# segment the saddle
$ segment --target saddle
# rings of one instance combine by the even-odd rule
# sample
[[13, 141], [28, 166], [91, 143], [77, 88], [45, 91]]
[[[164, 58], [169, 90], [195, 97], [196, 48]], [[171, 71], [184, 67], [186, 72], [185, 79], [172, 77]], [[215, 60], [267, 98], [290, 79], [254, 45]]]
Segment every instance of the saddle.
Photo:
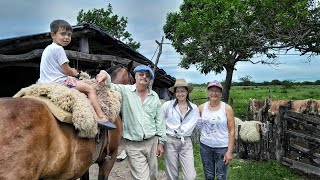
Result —
[[50, 111], [56, 118], [58, 120], [61, 122], [67, 123], [69, 124], [73, 124], [72, 119], [72, 113], [65, 110], [61, 108], [56, 105], [49, 99], [45, 97], [41, 96], [35, 97], [37, 96], [24, 96], [21, 98], [28, 98], [37, 100], [42, 102], [47, 106]]
[[[79, 137], [94, 138], [98, 132], [96, 120], [97, 116], [89, 100], [86, 95], [80, 92], [75, 89], [69, 88], [63, 85], [55, 83], [42, 83], [40, 84], [35, 84], [25, 88], [21, 89], [14, 97], [32, 98], [40, 101], [44, 102], [57, 119], [63, 122], [72, 123], [79, 132], [78, 133]], [[108, 90], [106, 86], [100, 87], [97, 82], [95, 85], [97, 91], [98, 99], [104, 112], [111, 120], [115, 120], [120, 111], [120, 107], [121, 97], [118, 93], [109, 89]], [[88, 81], [85, 83], [95, 83], [95, 80]]]

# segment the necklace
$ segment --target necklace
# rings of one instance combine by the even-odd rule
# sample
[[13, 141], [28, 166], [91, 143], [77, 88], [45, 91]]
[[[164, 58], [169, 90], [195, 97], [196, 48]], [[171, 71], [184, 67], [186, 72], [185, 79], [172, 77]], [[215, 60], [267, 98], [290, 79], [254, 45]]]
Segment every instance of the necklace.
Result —
[[215, 107], [219, 106], [220, 104], [220, 102], [216, 103], [218, 104], [212, 105], [211, 102], [209, 102], [210, 107], [214, 108]]

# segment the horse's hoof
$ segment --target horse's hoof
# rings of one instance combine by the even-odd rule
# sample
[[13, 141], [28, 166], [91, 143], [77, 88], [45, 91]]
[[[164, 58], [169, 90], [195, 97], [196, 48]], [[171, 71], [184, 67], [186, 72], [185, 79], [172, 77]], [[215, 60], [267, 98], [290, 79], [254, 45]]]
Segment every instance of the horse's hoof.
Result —
[[109, 130], [116, 129], [115, 123], [114, 125], [113, 123], [109, 121], [101, 122], [99, 121], [97, 122], [99, 127], [105, 129]]

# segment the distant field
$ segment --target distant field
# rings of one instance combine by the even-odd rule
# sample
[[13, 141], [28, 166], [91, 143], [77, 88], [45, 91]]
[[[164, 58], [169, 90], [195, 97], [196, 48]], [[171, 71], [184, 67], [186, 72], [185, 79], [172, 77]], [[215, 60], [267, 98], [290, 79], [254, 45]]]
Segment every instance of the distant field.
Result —
[[[249, 101], [249, 99], [264, 99], [269, 98], [273, 100], [295, 100], [312, 99], [316, 99], [320, 100], [320, 85], [306, 85], [298, 86], [296, 85], [292, 86], [289, 85], [285, 86], [233, 86], [230, 91], [229, 102], [231, 98], [233, 99], [235, 116], [242, 118], [240, 119], [245, 119]], [[206, 86], [194, 86], [194, 90], [190, 95], [190, 100], [201, 98], [206, 98], [207, 96]], [[201, 100], [197, 100], [193, 101], [197, 104], [200, 104], [206, 101], [205, 99]]]

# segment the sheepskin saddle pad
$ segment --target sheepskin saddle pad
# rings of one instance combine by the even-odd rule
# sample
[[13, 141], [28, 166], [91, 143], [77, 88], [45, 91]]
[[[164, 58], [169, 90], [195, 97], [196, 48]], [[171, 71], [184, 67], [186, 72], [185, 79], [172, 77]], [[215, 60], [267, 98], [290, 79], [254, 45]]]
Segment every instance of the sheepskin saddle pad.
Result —
[[[12, 97], [24, 97], [28, 98], [32, 97], [45, 103], [50, 110], [55, 116], [59, 120], [64, 121], [62, 122], [72, 123], [78, 131], [79, 137], [94, 138], [98, 132], [96, 120], [97, 116], [89, 100], [86, 95], [80, 92], [73, 88], [69, 88], [63, 85], [55, 83], [41, 83], [39, 84], [34, 84], [28, 87], [22, 89], [16, 94]], [[95, 79], [86, 79], [81, 81], [83, 81], [94, 86], [96, 90], [99, 102], [103, 111], [111, 121], [115, 121], [120, 111], [121, 100], [121, 96], [116, 92], [104, 86], [99, 85]], [[57, 106], [62, 109], [58, 109], [54, 106]], [[68, 116], [68, 112], [72, 114]]]

